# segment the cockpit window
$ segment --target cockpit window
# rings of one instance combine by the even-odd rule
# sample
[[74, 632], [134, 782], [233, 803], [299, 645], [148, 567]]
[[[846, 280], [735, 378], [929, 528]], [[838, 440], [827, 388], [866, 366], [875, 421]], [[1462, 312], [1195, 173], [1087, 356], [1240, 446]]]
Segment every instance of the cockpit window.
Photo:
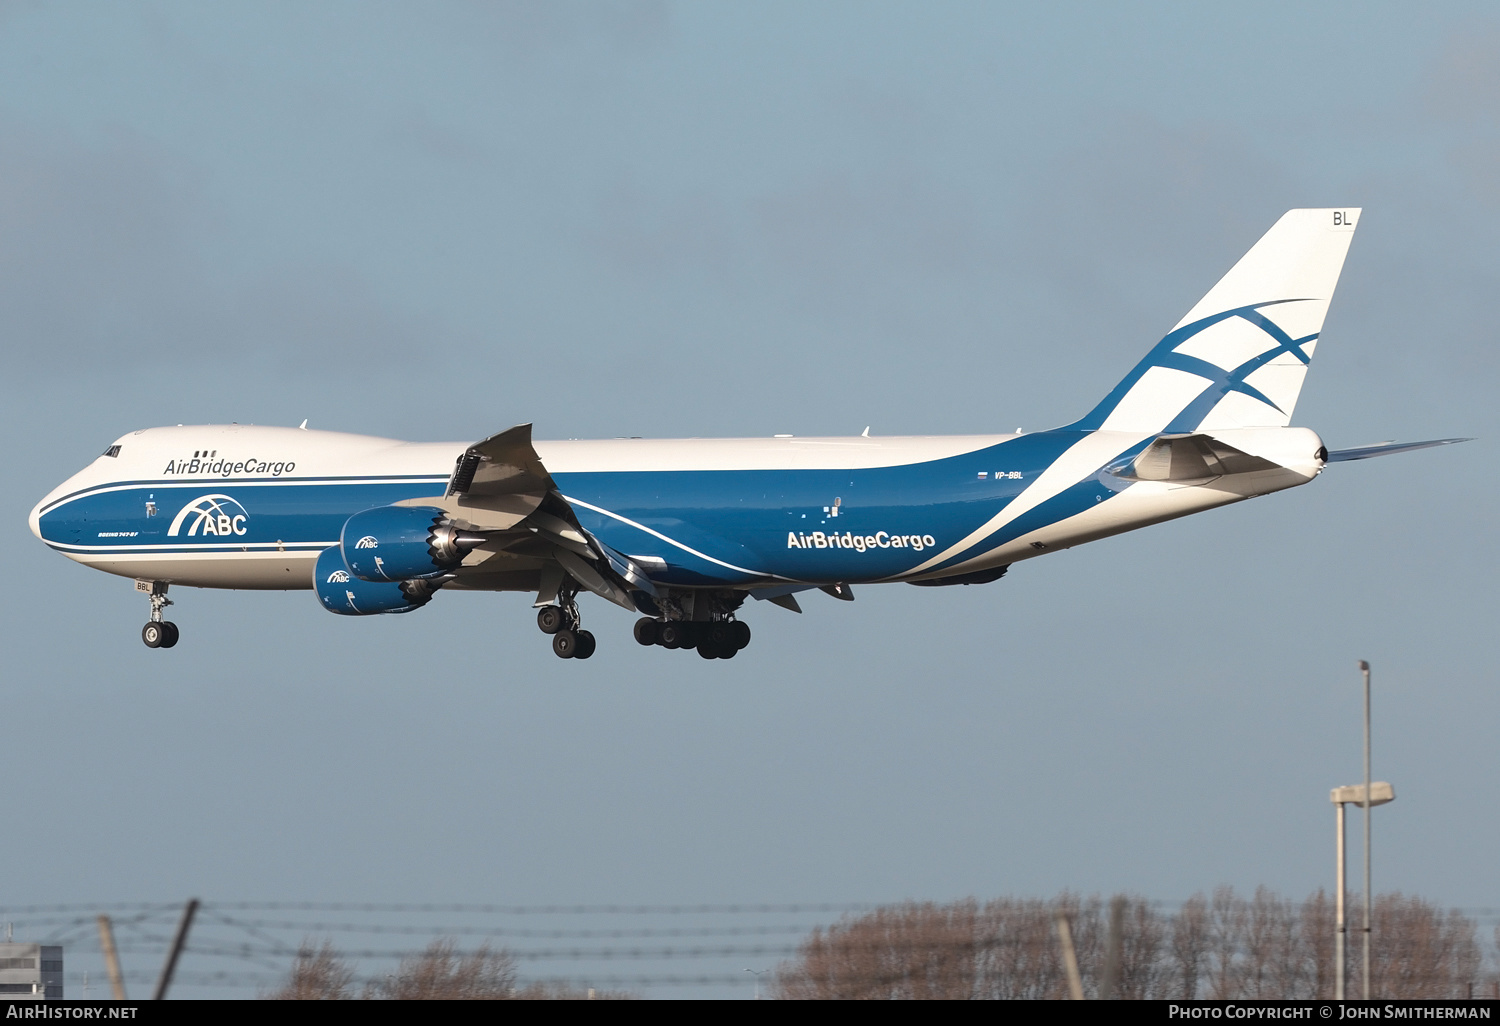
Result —
[[107, 457], [118, 457], [122, 447], [118, 444], [114, 444], [104, 451], [103, 455]]

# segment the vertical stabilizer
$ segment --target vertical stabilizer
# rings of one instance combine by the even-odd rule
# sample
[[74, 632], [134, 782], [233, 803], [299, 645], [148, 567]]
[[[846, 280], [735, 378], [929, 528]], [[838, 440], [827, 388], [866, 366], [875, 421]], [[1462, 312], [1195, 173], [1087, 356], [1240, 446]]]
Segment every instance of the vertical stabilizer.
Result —
[[1359, 208], [1289, 210], [1192, 309], [1094, 410], [1074, 426], [1082, 428], [1157, 433], [1184, 433], [1247, 427], [1281, 427], [1289, 424], [1360, 214]]

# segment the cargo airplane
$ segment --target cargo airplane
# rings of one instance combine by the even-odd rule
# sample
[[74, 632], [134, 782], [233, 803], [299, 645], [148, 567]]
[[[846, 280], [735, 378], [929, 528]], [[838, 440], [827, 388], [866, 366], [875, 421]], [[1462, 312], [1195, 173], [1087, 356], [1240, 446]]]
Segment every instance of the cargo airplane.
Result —
[[561, 658], [589, 658], [597, 642], [582, 626], [577, 597], [588, 592], [640, 615], [633, 632], [639, 644], [693, 650], [706, 659], [734, 657], [751, 639], [741, 611], [749, 598], [800, 611], [797, 595], [814, 589], [848, 601], [854, 586], [890, 582], [942, 586], [993, 583], [1018, 561], [1305, 483], [1333, 464], [1462, 440], [1450, 439], [1329, 451], [1311, 429], [1288, 426], [1360, 213], [1358, 208], [1292, 210], [1284, 215], [1090, 413], [1064, 427], [1031, 433], [935, 437], [798, 437], [534, 442], [527, 423], [474, 443], [420, 443], [305, 429], [239, 425], [158, 427], [128, 433], [36, 504], [28, 521], [37, 538], [74, 561], [129, 579], [151, 600], [145, 645], [171, 649], [180, 633], [164, 616], [169, 587], [312, 590], [326, 610], [345, 615], [407, 613], [425, 606], [442, 590], [519, 591], [534, 595], [538, 623]]

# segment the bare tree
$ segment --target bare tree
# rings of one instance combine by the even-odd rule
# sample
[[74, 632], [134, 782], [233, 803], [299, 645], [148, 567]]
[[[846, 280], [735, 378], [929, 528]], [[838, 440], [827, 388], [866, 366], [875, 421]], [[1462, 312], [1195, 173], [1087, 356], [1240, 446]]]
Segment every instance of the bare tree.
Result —
[[352, 998], [410, 1000], [622, 1000], [637, 996], [625, 991], [603, 991], [562, 981], [540, 981], [519, 985], [515, 961], [507, 951], [493, 951], [486, 945], [469, 954], [456, 953], [452, 939], [435, 940], [422, 952], [403, 959], [395, 973], [380, 980], [369, 980], [358, 995], [352, 989], [357, 975], [328, 940], [315, 950], [307, 941], [297, 954], [285, 985], [265, 997], [284, 1000], [346, 1000]]
[[1302, 943], [1302, 951], [1307, 979], [1308, 997], [1329, 999], [1334, 996], [1335, 962], [1335, 946], [1334, 935], [1336, 927], [1334, 903], [1321, 888], [1302, 903], [1298, 927]]
[[1495, 967], [1489, 975], [1489, 992], [1493, 1000], [1500, 1001], [1500, 926], [1496, 926], [1493, 935], [1493, 950], [1496, 960], [1491, 964]]
[[[1081, 980], [1086, 996], [1097, 996], [1105, 955], [1106, 935], [1103, 900], [1097, 895], [1084, 898], [1065, 890], [1059, 897], [1049, 904], [1054, 919], [1060, 913], [1069, 918]], [[1045, 996], [1062, 999], [1069, 994], [1059, 966], [1059, 977]], [[1057, 941], [1051, 940], [1049, 945], [1055, 947]]]
[[1426, 998], [1467, 997], [1468, 985], [1479, 976], [1481, 957], [1474, 923], [1454, 910], [1446, 912], [1426, 900], [1397, 893], [1380, 895], [1374, 903], [1373, 920], [1371, 987], [1373, 997]]
[[1118, 993], [1119, 998], [1145, 1000], [1165, 997], [1168, 975], [1163, 959], [1165, 948], [1165, 927], [1161, 917], [1148, 901], [1137, 897], [1126, 899]]
[[1284, 900], [1263, 885], [1257, 888], [1244, 913], [1243, 953], [1239, 975], [1241, 996], [1253, 998], [1284, 998], [1305, 996], [1301, 938], [1297, 916], [1290, 901]]
[[[1066, 892], [1055, 900], [999, 899], [980, 905], [972, 899], [945, 906], [911, 903], [877, 910], [816, 931], [801, 947], [797, 959], [780, 967], [776, 996], [791, 999], [839, 999], [974, 998], [1007, 999], [1061, 998], [1068, 991], [1055, 931], [1056, 916], [1067, 915], [1087, 994], [1097, 994], [1103, 956], [1103, 902], [1096, 896], [1084, 900]], [[1144, 899], [1128, 898], [1122, 939], [1120, 993], [1133, 997], [1154, 997], [1161, 993], [1168, 975], [1162, 964], [1166, 928], [1160, 916]]]
[[1173, 963], [1171, 970], [1171, 996], [1192, 1000], [1196, 998], [1207, 966], [1210, 937], [1208, 903], [1201, 893], [1187, 900], [1173, 918], [1171, 932], [1171, 952]]
[[980, 908], [972, 955], [975, 982], [973, 998], [1028, 999], [1059, 997], [1065, 992], [1066, 984], [1062, 963], [1055, 939], [1055, 922], [1058, 911], [1065, 909], [1076, 929], [1086, 934], [1090, 928], [1071, 896], [1066, 893], [1055, 901], [1002, 899], [989, 902]]
[[1240, 977], [1239, 954], [1245, 929], [1246, 914], [1243, 901], [1237, 898], [1231, 886], [1221, 886], [1215, 889], [1208, 911], [1210, 945], [1209, 970], [1209, 998], [1220, 1000], [1240, 997]]
[[[947, 905], [909, 903], [875, 910], [814, 932], [794, 959], [780, 966], [775, 995], [784, 998], [1060, 998], [1068, 995], [1054, 924], [1058, 915], [1067, 915], [1086, 996], [1098, 996], [1105, 957], [1103, 901], [1097, 896], [1084, 899], [1066, 892], [1052, 900], [1006, 898], [979, 904], [973, 898]], [[1330, 996], [1333, 977], [1333, 904], [1321, 889], [1298, 904], [1261, 886], [1248, 900], [1221, 886], [1210, 899], [1197, 894], [1167, 917], [1143, 899], [1124, 897], [1119, 974], [1119, 995], [1129, 998], [1309, 998]], [[1462, 997], [1479, 978], [1483, 962], [1473, 920], [1415, 898], [1389, 893], [1376, 900], [1373, 938], [1375, 994], [1401, 998]]]
[[946, 906], [910, 902], [847, 919], [824, 930], [819, 928], [802, 946], [800, 963], [794, 968], [788, 967], [778, 976], [777, 996], [795, 999], [964, 999], [974, 996], [974, 962], [976, 903], [971, 900]]
[[514, 960], [504, 951], [494, 952], [486, 944], [468, 955], [456, 953], [452, 939], [434, 940], [422, 953], [404, 959], [393, 976], [369, 989], [366, 996], [402, 1000], [491, 1000], [512, 998], [516, 989], [517, 971]]
[[299, 950], [286, 983], [278, 990], [267, 996], [272, 999], [283, 1000], [344, 1000], [353, 996], [350, 988], [354, 980], [354, 972], [342, 959], [329, 941], [325, 941], [316, 951], [306, 940]]
[[[1055, 923], [1060, 914], [1068, 918], [1085, 995], [1098, 997], [1106, 954], [1105, 900], [1065, 892], [1052, 899], [1001, 898], [982, 903], [972, 898], [946, 904], [908, 902], [881, 908], [814, 930], [791, 960], [779, 966], [774, 995], [799, 999], [1029, 999], [1066, 997], [1069, 993]], [[1143, 898], [1122, 895], [1118, 992], [1124, 998], [1157, 999], [1184, 997], [1302, 999], [1331, 996], [1333, 904], [1322, 889], [1297, 904], [1261, 886], [1248, 900], [1221, 886], [1209, 898], [1195, 894], [1173, 914], [1164, 914]], [[1500, 977], [1486, 967], [1474, 920], [1416, 897], [1393, 893], [1378, 896], [1373, 909], [1372, 986], [1376, 997], [1412, 999], [1453, 998], [1500, 987]], [[446, 938], [403, 960], [394, 975], [366, 983], [360, 997], [399, 999], [619, 999], [633, 996], [545, 980], [521, 985], [512, 955], [485, 947], [463, 954]], [[329, 942], [304, 942], [282, 987], [267, 997], [286, 1000], [335, 1000], [353, 997], [356, 974]]]

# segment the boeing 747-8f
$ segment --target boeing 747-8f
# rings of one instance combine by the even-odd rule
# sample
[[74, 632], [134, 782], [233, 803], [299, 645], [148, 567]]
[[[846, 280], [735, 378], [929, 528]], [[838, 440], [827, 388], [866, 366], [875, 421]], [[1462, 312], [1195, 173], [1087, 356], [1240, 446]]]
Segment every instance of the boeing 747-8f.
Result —
[[582, 627], [577, 597], [590, 592], [639, 615], [634, 636], [643, 645], [693, 649], [705, 658], [732, 658], [751, 638], [740, 612], [748, 598], [799, 610], [797, 594], [813, 589], [850, 600], [852, 586], [893, 582], [932, 586], [992, 583], [1018, 561], [1312, 481], [1328, 464], [1456, 441], [1451, 439], [1329, 452], [1316, 432], [1289, 424], [1361, 211], [1342, 207], [1287, 212], [1092, 411], [1067, 426], [1037, 433], [934, 437], [765, 438], [533, 442], [529, 423], [471, 444], [410, 442], [303, 429], [229, 425], [160, 427], [127, 433], [35, 506], [29, 524], [39, 539], [75, 561], [130, 579], [151, 601], [151, 617], [141, 634], [150, 648], [171, 648], [180, 634], [164, 616], [169, 587], [313, 590], [326, 610], [350, 616], [419, 610], [445, 589], [534, 593], [538, 623], [561, 658], [591, 657], [596, 639]]

